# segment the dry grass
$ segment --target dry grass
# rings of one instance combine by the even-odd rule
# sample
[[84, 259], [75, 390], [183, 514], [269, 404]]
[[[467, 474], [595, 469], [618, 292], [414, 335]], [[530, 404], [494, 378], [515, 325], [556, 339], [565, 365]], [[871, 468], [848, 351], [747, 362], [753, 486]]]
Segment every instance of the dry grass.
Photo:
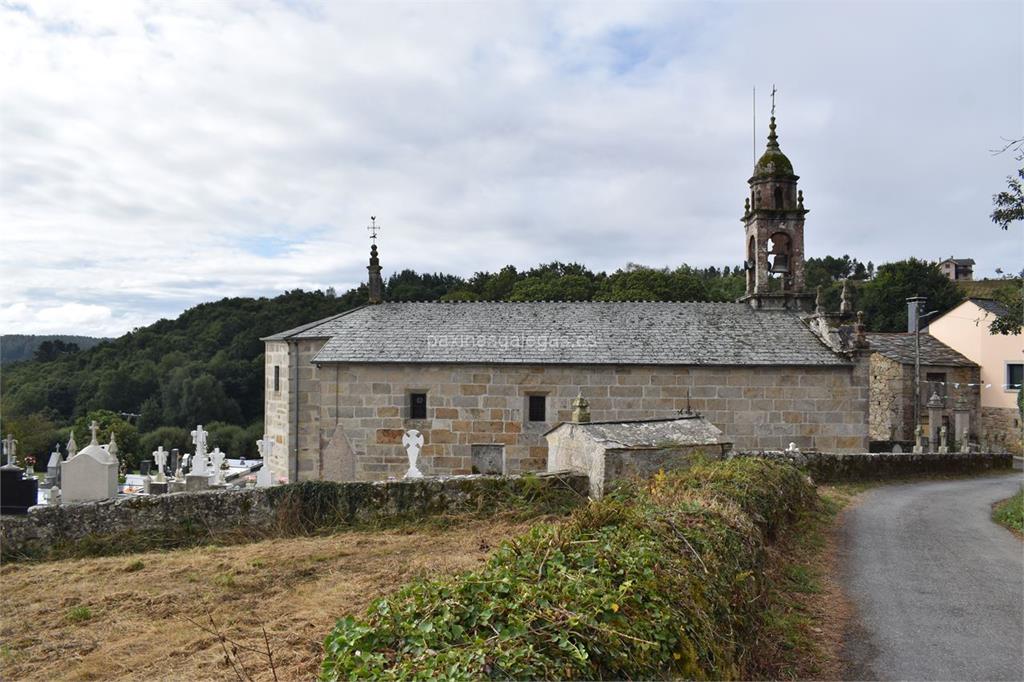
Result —
[[[0, 677], [4, 680], [216, 680], [237, 679], [216, 638], [193, 625], [185, 617], [208, 623], [211, 614], [223, 634], [247, 646], [263, 648], [262, 623], [268, 631], [280, 680], [313, 679], [319, 667], [322, 640], [339, 616], [360, 612], [374, 599], [418, 576], [453, 573], [478, 566], [501, 540], [523, 532], [533, 523], [492, 519], [469, 522], [444, 529], [426, 526], [384, 531], [352, 531], [325, 537], [274, 539], [241, 546], [212, 547], [34, 564], [10, 564], [2, 566], [3, 597], [0, 607]], [[266, 658], [242, 650], [241, 659], [256, 680], [272, 679]]]

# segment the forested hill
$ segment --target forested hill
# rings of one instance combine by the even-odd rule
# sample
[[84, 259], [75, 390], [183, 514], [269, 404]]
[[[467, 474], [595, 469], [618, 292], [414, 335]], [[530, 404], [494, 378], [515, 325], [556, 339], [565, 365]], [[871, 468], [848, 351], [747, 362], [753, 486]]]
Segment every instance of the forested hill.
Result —
[[[5, 366], [0, 379], [0, 431], [16, 433], [26, 452], [46, 454], [56, 441], [66, 442], [68, 429], [73, 423], [78, 441], [87, 437], [87, 420], [98, 419], [104, 436], [110, 428], [117, 432], [119, 443], [131, 452], [149, 452], [150, 446], [187, 447], [187, 426], [218, 424], [234, 452], [249, 448], [263, 428], [263, 345], [260, 338], [362, 305], [368, 297], [365, 284], [340, 296], [329, 291], [292, 291], [273, 298], [233, 298], [197, 305], [174, 320], [162, 320], [86, 350], [59, 350], [44, 358]], [[741, 268], [654, 269], [631, 265], [614, 273], [594, 272], [578, 264], [549, 263], [526, 271], [508, 266], [495, 273], [480, 272], [468, 278], [444, 274], [419, 274], [408, 270], [392, 275], [384, 285], [387, 300], [734, 300], [743, 293], [745, 275]], [[869, 327], [877, 332], [905, 330], [905, 296], [926, 294], [932, 307], [945, 310], [962, 300], [963, 294], [931, 264], [913, 260], [873, 267], [845, 257], [807, 260], [807, 288], [823, 285], [826, 307], [837, 309], [841, 279], [854, 280], [853, 304], [866, 311]]]
[[52, 359], [58, 354], [86, 350], [108, 339], [85, 336], [59, 335], [39, 335], [7, 334], [0, 336], [0, 365], [5, 365], [30, 359]]

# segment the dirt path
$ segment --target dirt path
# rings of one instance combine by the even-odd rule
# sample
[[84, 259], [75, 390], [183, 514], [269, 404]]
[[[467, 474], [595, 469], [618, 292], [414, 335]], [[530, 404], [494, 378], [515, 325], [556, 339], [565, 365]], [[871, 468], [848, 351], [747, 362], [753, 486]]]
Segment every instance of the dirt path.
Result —
[[[211, 613], [224, 634], [246, 645], [263, 648], [261, 621], [267, 628], [280, 680], [309, 680], [315, 676], [321, 656], [321, 642], [339, 616], [358, 613], [373, 600], [417, 576], [449, 573], [477, 567], [501, 540], [525, 531], [530, 524], [491, 520], [470, 522], [447, 530], [426, 529], [344, 533], [328, 537], [275, 540], [230, 547], [216, 547], [38, 564], [7, 564], [2, 567], [3, 598], [0, 604], [0, 677], [4, 680], [213, 680], [236, 679], [216, 637], [203, 632], [184, 617], [207, 622]], [[265, 657], [242, 651], [241, 658], [256, 680], [272, 679]]]

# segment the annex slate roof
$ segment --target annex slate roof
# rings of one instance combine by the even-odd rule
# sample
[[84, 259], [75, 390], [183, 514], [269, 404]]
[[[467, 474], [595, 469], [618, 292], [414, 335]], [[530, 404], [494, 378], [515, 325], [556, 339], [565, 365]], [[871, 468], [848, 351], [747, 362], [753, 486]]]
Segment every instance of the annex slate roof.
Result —
[[354, 310], [270, 339], [327, 338], [327, 342], [313, 359], [313, 363], [369, 363], [392, 362], [512, 364], [634, 364], [778, 366], [787, 365], [846, 365], [850, 362], [824, 345], [794, 312], [754, 310], [744, 303], [614, 302], [462, 302], [456, 303], [388, 302]]
[[[907, 333], [868, 333], [867, 338], [871, 350], [902, 364], [915, 364], [915, 335]], [[921, 365], [977, 367], [977, 364], [929, 334], [923, 332], [920, 336], [921, 346]]]
[[575, 423], [567, 422], [558, 425], [549, 432], [570, 426], [579, 429], [608, 449], [663, 448], [671, 444], [684, 445], [721, 444], [722, 431], [702, 417], [694, 415], [668, 419], [604, 422]]
[[976, 298], [970, 298], [968, 300], [987, 312], [995, 316], [1000, 317], [1007, 315], [1010, 312], [1006, 305], [998, 301], [992, 299]]

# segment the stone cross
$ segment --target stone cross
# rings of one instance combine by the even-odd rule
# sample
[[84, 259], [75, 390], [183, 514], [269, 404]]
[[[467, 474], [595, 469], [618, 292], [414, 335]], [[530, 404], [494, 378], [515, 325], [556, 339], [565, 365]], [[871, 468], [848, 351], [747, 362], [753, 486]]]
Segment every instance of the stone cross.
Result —
[[912, 451], [915, 454], [922, 454], [923, 452], [922, 438], [923, 432], [923, 427], [919, 424], [914, 428], [915, 438], [915, 444]]
[[191, 436], [196, 447], [196, 454], [206, 454], [208, 432], [203, 429], [202, 425], [198, 425], [196, 429], [191, 432]]
[[74, 457], [77, 453], [78, 449], [77, 444], [74, 438], [74, 434], [72, 429], [67, 445], [68, 459]]
[[91, 441], [91, 445], [99, 445], [98, 438], [99, 425], [96, 420], [93, 420], [89, 427], [91, 431], [92, 437]]
[[107, 450], [112, 459], [116, 460], [119, 448], [116, 442], [115, 432], [111, 429], [110, 436], [110, 441], [108, 445]]
[[7, 458], [7, 466], [16, 466], [15, 457], [18, 440], [14, 439], [13, 434], [9, 433], [7, 437], [3, 442], [4, 453]]
[[163, 446], [159, 446], [157, 450], [152, 452], [153, 457], [157, 467], [157, 474], [154, 480], [161, 483], [166, 481], [164, 468], [165, 468], [169, 453], [164, 450]]
[[173, 449], [171, 454], [174, 454], [175, 458], [176, 467], [174, 476], [176, 480], [183, 480], [184, 475], [183, 473], [184, 461], [185, 457], [181, 456], [177, 449]]
[[423, 474], [416, 466], [420, 450], [424, 443], [423, 435], [417, 430], [413, 429], [408, 431], [403, 435], [402, 444], [406, 448], [409, 464], [409, 468], [404, 478], [422, 478]]
[[220, 448], [216, 447], [211, 454], [213, 473], [215, 476], [215, 484], [224, 484], [224, 473], [222, 469], [222, 466], [226, 456], [226, 453], [221, 452]]
[[257, 472], [257, 476], [256, 483], [257, 487], [270, 487], [272, 484], [272, 475], [269, 464], [269, 461], [273, 451], [274, 441], [264, 434], [263, 439], [257, 441], [257, 447], [262, 459], [262, 466]]

